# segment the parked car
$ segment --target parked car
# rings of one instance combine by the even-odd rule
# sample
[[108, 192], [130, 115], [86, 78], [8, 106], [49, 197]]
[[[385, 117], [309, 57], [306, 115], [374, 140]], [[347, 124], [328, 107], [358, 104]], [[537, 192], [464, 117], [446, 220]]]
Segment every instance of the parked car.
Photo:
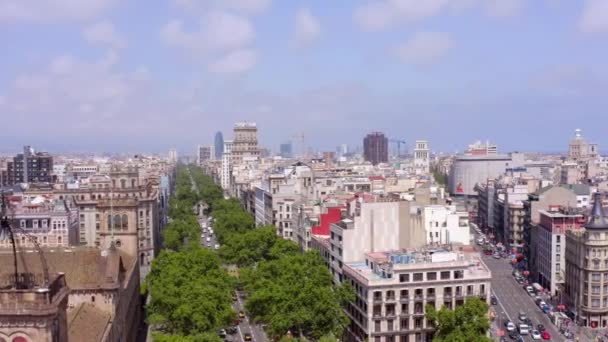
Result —
[[551, 334], [550, 336], [549, 332], [545, 331], [542, 334], [542, 339], [545, 340], [550, 340], [551, 338]]
[[519, 284], [524, 284], [525, 282], [524, 278], [522, 277], [517, 277], [516, 280], [518, 283]]
[[493, 295], [491, 297], [491, 304], [493, 305], [497, 305], [498, 303], [498, 302], [497, 298]]
[[225, 329], [220, 329], [218, 333], [219, 337], [221, 338], [225, 338], [227, 334]]
[[537, 330], [542, 333], [543, 332], [545, 331], [545, 328], [543, 324], [538, 324], [537, 326]]
[[516, 331], [511, 331], [508, 336], [513, 340], [517, 340], [520, 336]]
[[541, 334], [538, 330], [532, 330], [531, 334], [531, 338], [534, 340], [540, 340], [542, 339]]
[[239, 314], [239, 318], [245, 318], [245, 313], [242, 311], [240, 311]]
[[251, 333], [246, 333], [242, 336], [244, 336], [244, 340], [247, 341], [251, 341], [252, 339], [252, 337]]
[[501, 259], [501, 258], [500, 254], [496, 253], [494, 253], [493, 256], [493, 258], [497, 259]]

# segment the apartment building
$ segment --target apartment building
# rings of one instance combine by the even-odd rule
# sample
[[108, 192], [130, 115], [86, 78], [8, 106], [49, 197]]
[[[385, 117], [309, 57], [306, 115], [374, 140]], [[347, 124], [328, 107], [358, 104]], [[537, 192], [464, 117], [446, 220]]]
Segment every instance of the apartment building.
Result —
[[540, 220], [539, 224], [533, 226], [532, 230], [534, 245], [536, 250], [535, 265], [531, 265], [533, 270], [532, 277], [544, 288], [550, 291], [553, 296], [559, 296], [565, 280], [566, 254], [566, 231], [571, 230], [579, 230], [585, 225], [585, 216], [582, 211], [575, 208], [563, 208], [555, 205], [547, 210], [539, 210]]
[[469, 221], [469, 217], [467, 212], [458, 212], [455, 205], [430, 205], [423, 208], [423, 213], [424, 225], [426, 233], [426, 243], [429, 245], [445, 245], [453, 243], [464, 245], [469, 245], [471, 240]]
[[344, 281], [352, 285], [356, 293], [356, 300], [348, 305], [346, 312], [352, 322], [346, 330], [344, 340], [356, 342], [368, 341], [379, 342], [411, 342], [432, 341], [434, 328], [425, 316], [425, 305], [432, 305], [439, 309], [444, 306], [451, 308], [464, 304], [466, 298], [477, 297], [488, 301], [491, 289], [491, 272], [477, 253], [442, 249], [420, 249], [389, 252], [384, 251], [366, 253], [363, 262], [351, 262], [343, 264]]
[[[11, 225], [16, 229], [13, 229], [15, 241], [20, 248], [30, 249], [35, 248], [34, 240], [39, 247], [64, 247], [75, 246], [79, 244], [79, 220], [78, 209], [65, 200], [55, 200], [50, 196], [38, 196], [32, 200], [17, 196], [7, 196], [12, 219]], [[10, 240], [0, 241], [0, 248], [8, 248], [12, 246]]]
[[338, 222], [330, 225], [330, 258], [329, 262], [335, 283], [341, 283], [343, 279], [342, 268], [345, 263], [362, 261], [365, 254], [378, 251], [395, 250], [411, 247], [425, 246], [426, 240], [422, 217], [418, 213], [419, 208], [407, 201], [388, 201], [368, 196], [358, 196], [347, 202], [345, 213], [346, 217]]
[[605, 215], [602, 205], [602, 196], [597, 194], [587, 223], [583, 229], [566, 231], [566, 270], [565, 289], [564, 293], [568, 304], [577, 314], [577, 318], [582, 326], [596, 328], [608, 328], [608, 220]]

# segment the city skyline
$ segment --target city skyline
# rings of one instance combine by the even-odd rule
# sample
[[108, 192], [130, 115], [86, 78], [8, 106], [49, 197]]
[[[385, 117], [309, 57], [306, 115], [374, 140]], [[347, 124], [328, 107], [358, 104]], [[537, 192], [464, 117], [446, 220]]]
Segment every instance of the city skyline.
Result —
[[502, 153], [515, 150], [558, 152], [567, 150], [564, 142], [572, 137], [575, 128], [582, 128], [584, 137], [605, 147], [601, 131], [607, 105], [602, 90], [608, 86], [602, 78], [608, 71], [601, 61], [608, 50], [601, 44], [608, 36], [608, 8], [602, 1], [446, 1], [382, 1], [324, 7], [320, 0], [299, 4], [265, 0], [196, 1], [174, 0], [143, 8], [136, 3], [105, 0], [80, 1], [77, 7], [70, 1], [59, 0], [50, 5], [36, 1], [0, 5], [0, 40], [10, 47], [0, 68], [0, 111], [5, 126], [24, 128], [2, 132], [4, 152], [13, 152], [26, 143], [50, 151], [165, 151], [174, 146], [184, 153], [198, 144], [212, 144], [215, 131], [229, 132], [234, 122], [246, 120], [259, 123], [260, 146], [275, 148], [301, 131], [306, 135], [306, 145], [320, 151], [330, 151], [343, 142], [355, 147], [369, 131], [383, 131], [388, 137], [407, 141], [409, 146], [418, 138], [432, 142], [433, 151], [458, 152], [477, 139], [494, 141]]

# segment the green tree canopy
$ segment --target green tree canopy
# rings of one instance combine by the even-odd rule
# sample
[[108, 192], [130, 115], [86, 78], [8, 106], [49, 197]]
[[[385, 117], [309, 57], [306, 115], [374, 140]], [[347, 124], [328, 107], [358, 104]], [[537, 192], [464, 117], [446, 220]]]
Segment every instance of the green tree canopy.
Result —
[[427, 313], [426, 315], [429, 322], [433, 322], [436, 328], [435, 336], [433, 342], [467, 342], [471, 341], [488, 342], [493, 341], [485, 335], [490, 327], [490, 324], [487, 315], [489, 307], [487, 303], [478, 298], [468, 298], [464, 304], [459, 306], [454, 310], [443, 308], [437, 311], [433, 305], [427, 305], [426, 309]]
[[219, 259], [215, 252], [193, 245], [178, 252], [170, 251], [162, 251], [158, 257], [154, 259], [151, 271], [146, 280], [151, 299], [147, 306], [149, 323], [156, 325], [161, 332], [180, 335], [194, 335], [214, 331], [229, 324], [236, 317], [231, 305], [231, 293], [235, 283], [220, 266]]
[[241, 279], [249, 295], [246, 307], [253, 318], [268, 324], [267, 331], [274, 336], [284, 336], [288, 330], [310, 334], [315, 340], [324, 335], [331, 333], [339, 337], [349, 322], [340, 304], [344, 292], [333, 286], [332, 278], [325, 265], [322, 258], [315, 252], [305, 252], [307, 253], [286, 255], [278, 259], [265, 261], [258, 264], [256, 268], [252, 268], [243, 272]]

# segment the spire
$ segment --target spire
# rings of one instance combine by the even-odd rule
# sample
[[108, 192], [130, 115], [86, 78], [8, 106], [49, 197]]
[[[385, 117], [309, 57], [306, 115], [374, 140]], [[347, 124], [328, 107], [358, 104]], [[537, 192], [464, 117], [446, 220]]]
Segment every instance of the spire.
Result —
[[590, 216], [588, 223], [584, 228], [591, 229], [608, 229], [608, 221], [605, 216], [602, 205], [602, 197], [600, 193], [596, 193], [594, 197], [594, 202], [593, 207], [591, 211]]

